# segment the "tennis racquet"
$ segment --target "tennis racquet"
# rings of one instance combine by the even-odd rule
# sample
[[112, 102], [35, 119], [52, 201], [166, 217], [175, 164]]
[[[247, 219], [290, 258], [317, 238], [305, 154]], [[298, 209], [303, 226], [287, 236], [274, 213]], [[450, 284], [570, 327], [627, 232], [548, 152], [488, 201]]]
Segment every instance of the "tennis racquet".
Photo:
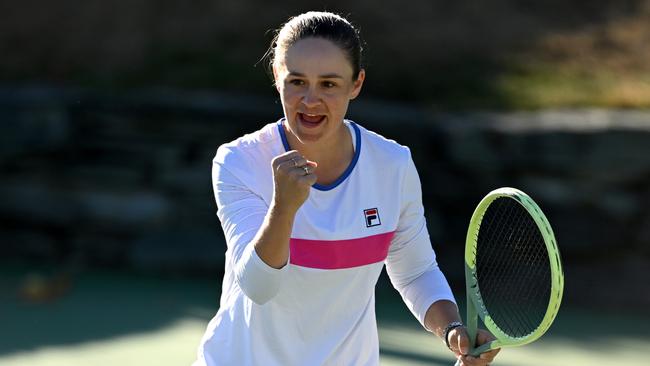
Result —
[[465, 253], [465, 266], [467, 301], [467, 328], [472, 346], [476, 344], [476, 337], [479, 317], [485, 326], [497, 339], [470, 350], [470, 355], [477, 356], [481, 353], [498, 348], [523, 345], [538, 339], [546, 332], [557, 315], [563, 294], [564, 277], [557, 243], [549, 222], [536, 203], [525, 192], [512, 188], [500, 188], [489, 193], [481, 201], [473, 213], [467, 234]]

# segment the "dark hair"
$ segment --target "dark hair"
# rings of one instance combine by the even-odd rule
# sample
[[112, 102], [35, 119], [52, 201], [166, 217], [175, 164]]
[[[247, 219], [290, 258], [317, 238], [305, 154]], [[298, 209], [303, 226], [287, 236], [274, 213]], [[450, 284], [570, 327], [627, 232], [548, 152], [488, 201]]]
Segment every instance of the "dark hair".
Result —
[[319, 12], [311, 11], [291, 18], [277, 30], [273, 40], [263, 59], [268, 59], [268, 65], [271, 76], [272, 74], [272, 68], [278, 54], [285, 51], [298, 41], [309, 37], [322, 38], [330, 41], [337, 45], [345, 54], [353, 69], [353, 79], [357, 78], [362, 67], [362, 42], [359, 33], [351, 23], [344, 18], [336, 14], [328, 12]]

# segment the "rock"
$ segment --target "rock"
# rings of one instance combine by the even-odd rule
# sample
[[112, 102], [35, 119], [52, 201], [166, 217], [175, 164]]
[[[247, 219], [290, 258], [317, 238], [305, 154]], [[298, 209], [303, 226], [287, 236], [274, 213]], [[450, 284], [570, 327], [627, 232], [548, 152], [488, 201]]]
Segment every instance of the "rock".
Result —
[[151, 227], [163, 226], [171, 217], [169, 200], [160, 193], [143, 191], [122, 193], [118, 192], [86, 191], [76, 193], [74, 199], [79, 211], [80, 219], [87, 223], [92, 223], [99, 227], [121, 230], [125, 228], [142, 230]]
[[197, 272], [214, 271], [222, 270], [224, 266], [224, 258], [226, 247], [223, 237], [217, 229], [201, 228], [193, 228], [175, 228], [143, 234], [133, 242], [128, 254], [129, 264], [134, 268], [147, 271]]
[[[45, 258], [63, 253], [90, 264], [158, 271], [212, 271], [223, 264], [224, 245], [211, 188], [211, 161], [218, 146], [281, 116], [280, 106], [271, 98], [252, 98], [211, 92], [187, 93], [170, 90], [143, 90], [114, 95], [81, 89], [28, 88], [0, 89], [0, 114], [5, 122], [0, 124], [0, 238], [6, 244], [1, 255], [22, 258]], [[614, 252], [622, 258], [649, 257], [650, 230], [650, 112], [603, 109], [448, 113], [434, 112], [406, 104], [364, 99], [354, 102], [349, 115], [360, 124], [410, 148], [420, 176], [430, 233], [440, 258], [452, 261], [462, 253], [467, 225], [474, 207], [487, 192], [503, 185], [523, 189], [535, 199], [551, 221], [564, 256], [571, 262], [596, 263]], [[458, 273], [449, 273], [454, 278], [463, 277], [461, 266]]]

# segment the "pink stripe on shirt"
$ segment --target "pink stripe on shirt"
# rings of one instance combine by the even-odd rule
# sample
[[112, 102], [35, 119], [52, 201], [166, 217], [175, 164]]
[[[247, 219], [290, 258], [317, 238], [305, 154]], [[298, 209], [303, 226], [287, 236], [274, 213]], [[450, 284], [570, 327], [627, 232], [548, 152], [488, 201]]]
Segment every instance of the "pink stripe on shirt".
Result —
[[290, 239], [290, 263], [295, 265], [312, 268], [323, 269], [339, 269], [357, 267], [382, 261], [386, 258], [392, 237], [394, 236], [394, 231], [385, 233], [356, 239], [325, 241], [327, 240]]

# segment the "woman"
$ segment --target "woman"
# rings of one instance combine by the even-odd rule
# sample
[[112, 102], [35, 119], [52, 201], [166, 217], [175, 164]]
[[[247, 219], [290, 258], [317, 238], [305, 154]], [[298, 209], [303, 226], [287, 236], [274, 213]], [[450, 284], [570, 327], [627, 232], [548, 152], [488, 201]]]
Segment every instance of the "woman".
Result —
[[[357, 32], [348, 21], [333, 13], [309, 12], [290, 19], [279, 31], [272, 47], [271, 62], [276, 87], [280, 95], [285, 118], [218, 148], [213, 167], [213, 181], [219, 216], [228, 245], [220, 309], [210, 323], [199, 349], [196, 365], [379, 365], [378, 339], [374, 309], [374, 288], [385, 261], [389, 276], [410, 309], [427, 330], [443, 338], [461, 365], [487, 365], [498, 352], [492, 351], [477, 358], [466, 356], [469, 341], [448, 283], [437, 265], [426, 228], [419, 179], [408, 149], [344, 119], [350, 100], [359, 96], [366, 74], [361, 67], [361, 43]], [[490, 335], [483, 330], [478, 337], [478, 343], [488, 342]]]

